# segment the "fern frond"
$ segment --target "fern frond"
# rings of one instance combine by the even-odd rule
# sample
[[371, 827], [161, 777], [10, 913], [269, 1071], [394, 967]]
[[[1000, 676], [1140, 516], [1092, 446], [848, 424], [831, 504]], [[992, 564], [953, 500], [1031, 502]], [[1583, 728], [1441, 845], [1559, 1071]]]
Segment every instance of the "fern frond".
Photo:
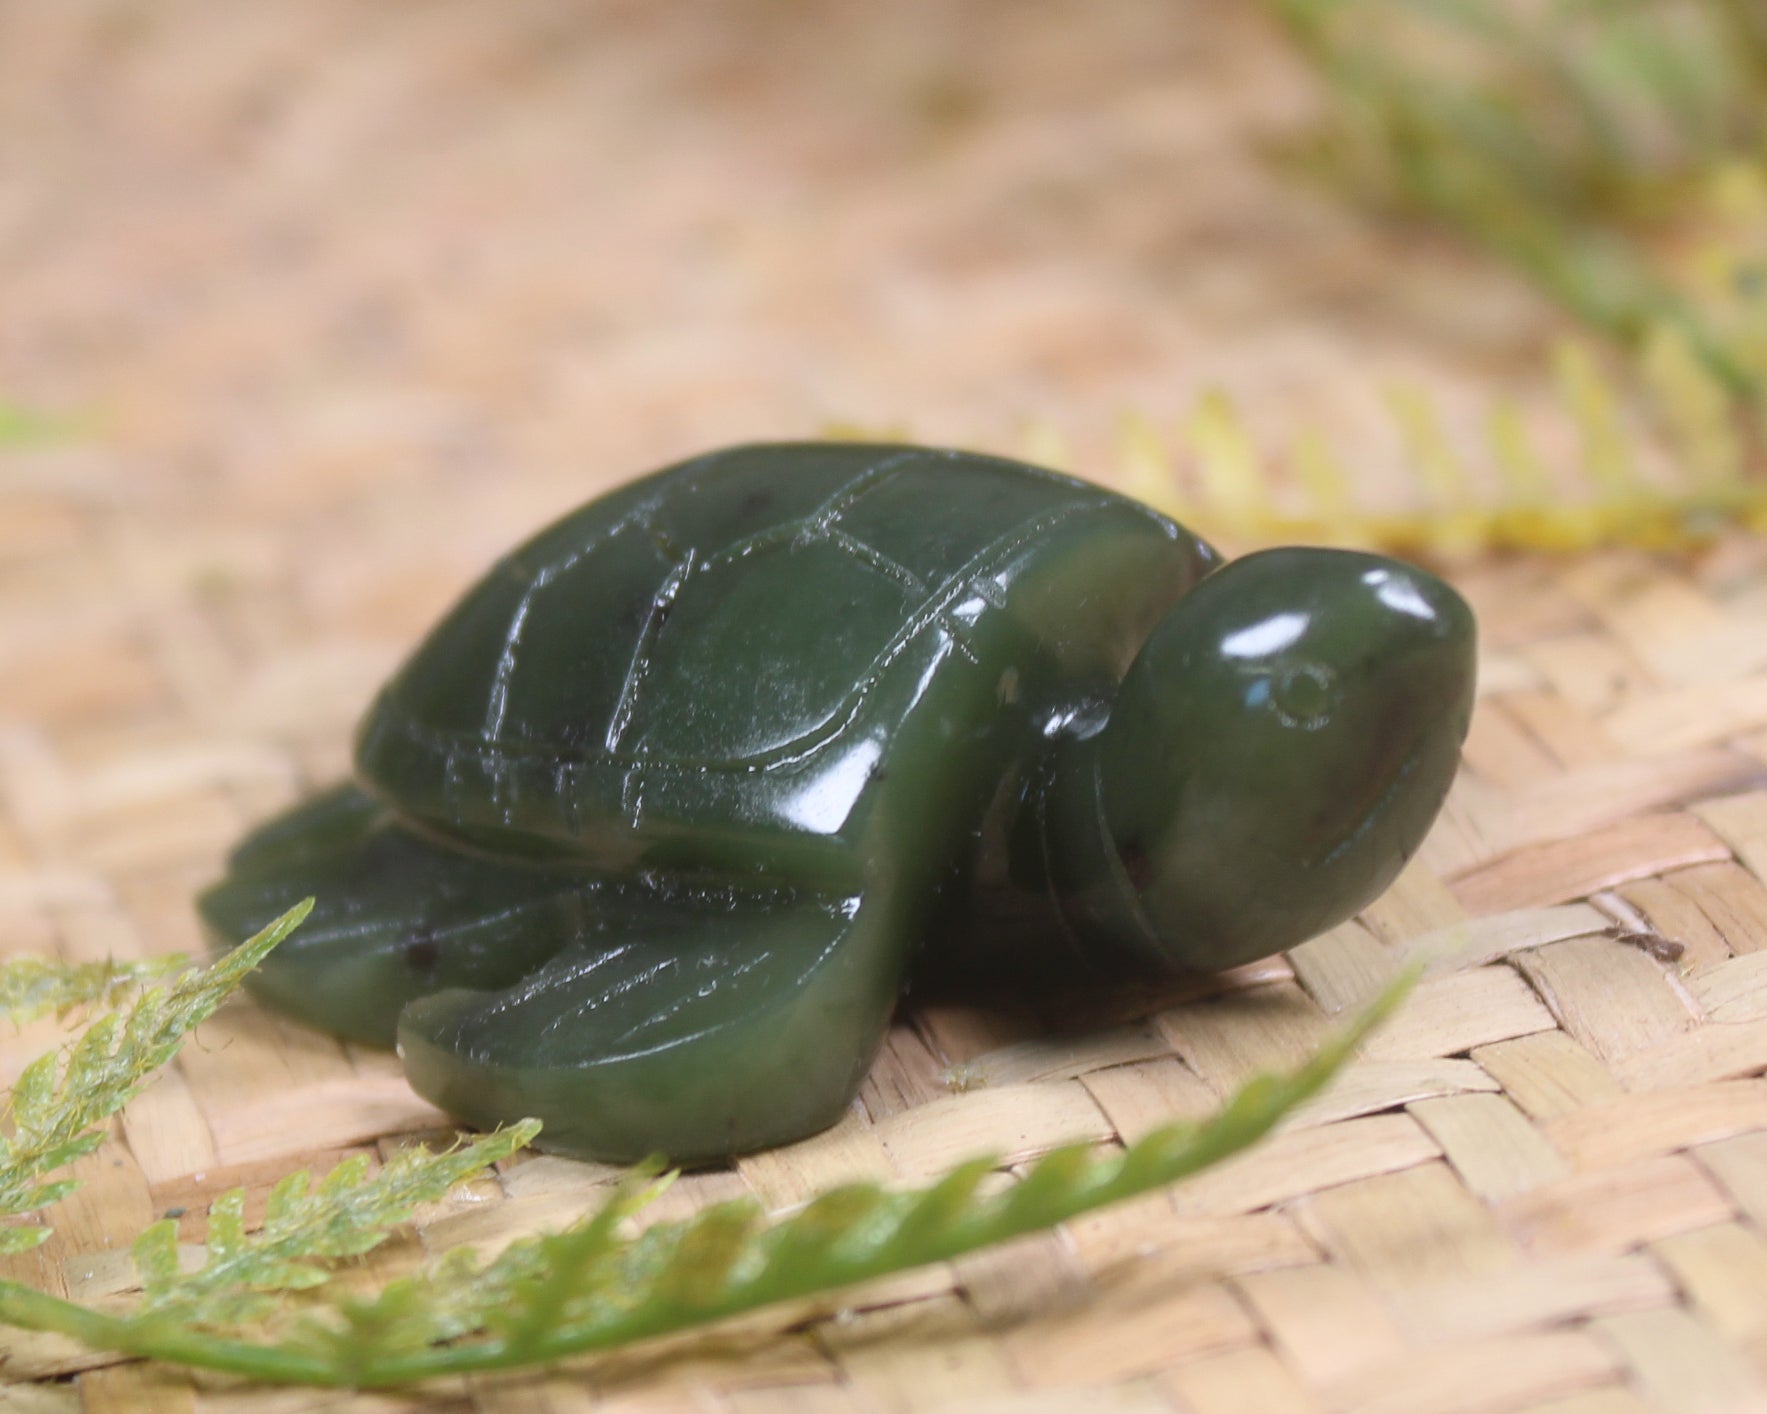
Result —
[[[71, 1180], [46, 1181], [47, 1175], [94, 1151], [104, 1138], [103, 1122], [120, 1110], [175, 1053], [185, 1033], [207, 1018], [269, 951], [302, 921], [312, 906], [310, 900], [295, 907], [258, 934], [206, 968], [189, 971], [169, 983], [142, 992], [124, 1013], [107, 1013], [94, 1022], [65, 1052], [49, 1052], [30, 1064], [21, 1075], [9, 1097], [10, 1126], [0, 1136], [0, 1216], [17, 1217], [42, 1208], [71, 1192]], [[0, 1226], [0, 1253], [24, 1251], [46, 1239], [49, 1230], [40, 1226]]]
[[195, 1270], [181, 1270], [177, 1254], [177, 1222], [167, 1219], [151, 1225], [136, 1242], [134, 1253], [143, 1281], [142, 1316], [167, 1318], [191, 1325], [237, 1324], [261, 1318], [274, 1308], [270, 1293], [308, 1289], [329, 1279], [323, 1261], [362, 1255], [379, 1245], [423, 1203], [438, 1200], [458, 1184], [528, 1144], [539, 1130], [538, 1121], [529, 1120], [435, 1154], [419, 1144], [402, 1150], [372, 1175], [365, 1155], [344, 1160], [315, 1186], [306, 1170], [286, 1176], [271, 1191], [261, 1229], [248, 1235], [243, 1222], [244, 1190], [231, 1191], [211, 1205], [205, 1259]]
[[[1631, 0], [1623, 4], [1516, 6], [1501, 0], [1264, 0], [1323, 81], [1331, 103], [1305, 154], [1315, 168], [1382, 205], [1407, 209], [1446, 225], [1519, 269], [1594, 329], [1639, 352], [1658, 326], [1671, 325], [1734, 396], [1759, 405], [1767, 394], [1758, 303], [1728, 282], [1694, 291], [1672, 257], [1678, 248], [1735, 244], [1727, 233], [1713, 243], [1706, 234], [1735, 222], [1737, 182], [1712, 179], [1759, 166], [1767, 125], [1767, 68], [1752, 0]], [[1755, 246], [1764, 230], [1758, 209], [1752, 213]]]
[[1583, 466], [1599, 497], [1620, 502], [1636, 493], [1640, 484], [1630, 438], [1619, 410], [1622, 399], [1611, 381], [1604, 376], [1592, 351], [1587, 346], [1568, 340], [1554, 349], [1553, 368], [1565, 404], [1577, 424], [1582, 440]]
[[1664, 423], [1670, 443], [1694, 486], [1718, 487], [1742, 480], [1746, 464], [1735, 401], [1680, 331], [1666, 325], [1650, 333], [1639, 361], [1641, 377]]
[[1034, 464], [1057, 468], [1072, 464], [1072, 451], [1066, 435], [1048, 418], [1037, 418], [1028, 423], [1019, 434], [1018, 441], [1023, 456]]
[[[1495, 550], [1572, 552], [1610, 544], [1669, 550], [1695, 547], [1731, 526], [1767, 529], [1767, 479], [1748, 473], [1740, 428], [1743, 409], [1671, 326], [1656, 329], [1641, 367], [1647, 398], [1637, 399], [1642, 419], [1660, 425], [1681, 474], [1669, 485], [1655, 486], [1641, 475], [1642, 433], [1622, 413], [1628, 393], [1584, 344], [1565, 344], [1555, 359], [1558, 416], [1578, 431], [1581, 455], [1565, 480], [1584, 488], [1580, 495], [1563, 494], [1531, 443], [1517, 409], [1499, 404], [1488, 420], [1479, 457], [1471, 459], [1450, 441], [1434, 402], [1417, 389], [1395, 389], [1389, 401], [1415, 491], [1411, 506], [1375, 510], [1358, 502], [1346, 459], [1315, 433], [1303, 433], [1284, 460], [1261, 458], [1241, 440], [1228, 458], [1214, 453], [1215, 475], [1183, 503], [1181, 517], [1196, 531], [1235, 546], [1294, 542], [1356, 545], [1452, 559]], [[1108, 479], [1169, 513], [1176, 501], [1150, 482], [1149, 468], [1160, 464], [1139, 435], [1118, 445]], [[1213, 394], [1192, 427], [1241, 425], [1221, 394]], [[1292, 495], [1277, 496], [1285, 471]], [[1495, 483], [1495, 494], [1478, 490], [1484, 478]], [[1481, 459], [1492, 475], [1480, 476]]]
[[[1639, 391], [1605, 370], [1593, 348], [1578, 342], [1563, 343], [1553, 358], [1555, 402], [1544, 410], [1576, 430], [1581, 454], [1563, 481], [1582, 490], [1565, 493], [1537, 452], [1514, 405], [1498, 403], [1487, 420], [1482, 442], [1463, 451], [1450, 440], [1438, 407], [1418, 388], [1396, 388], [1387, 399], [1414, 490], [1409, 505], [1377, 509], [1358, 502], [1349, 457], [1314, 431], [1303, 432], [1283, 456], [1262, 455], [1246, 430], [1246, 420], [1227, 394], [1213, 390], [1199, 399], [1174, 445], [1163, 444], [1152, 417], [1135, 411], [1123, 418], [1102, 479], [1232, 549], [1285, 542], [1358, 546], [1452, 560], [1498, 550], [1567, 553], [1618, 545], [1668, 551], [1696, 548], [1732, 527], [1767, 531], [1767, 478], [1750, 467], [1744, 427], [1748, 409], [1702, 361], [1678, 326], [1654, 325], [1638, 365]], [[1013, 453], [1033, 463], [1074, 471], [1069, 442], [1049, 423], [1027, 427]], [[1645, 427], [1655, 425], [1673, 456], [1674, 480], [1658, 486], [1643, 477]], [[1767, 390], [1767, 347], [1764, 343], [1762, 387]]]
[[1349, 1058], [1362, 1037], [1396, 1005], [1413, 979], [1408, 974], [1304, 1067], [1290, 1076], [1256, 1078], [1208, 1122], [1164, 1127], [1111, 1156], [1082, 1144], [1052, 1151], [1005, 1191], [983, 1193], [982, 1180], [1001, 1166], [994, 1158], [963, 1164], [929, 1187], [897, 1192], [866, 1184], [832, 1190], [789, 1215], [767, 1219], [752, 1202], [722, 1204], [683, 1222], [657, 1224], [629, 1237], [625, 1220], [661, 1187], [642, 1174], [621, 1187], [597, 1214], [560, 1233], [519, 1242], [487, 1265], [456, 1252], [367, 1299], [347, 1301], [305, 1320], [280, 1339], [254, 1339], [202, 1330], [149, 1309], [125, 1314], [95, 1311], [12, 1283], [0, 1283], [0, 1320], [72, 1336], [100, 1348], [291, 1383], [376, 1387], [548, 1361], [693, 1327], [780, 1301], [800, 1299], [1043, 1230], [1102, 1206], [1172, 1183], [1247, 1147], [1324, 1086]]
[[1291, 464], [1299, 490], [1304, 500], [1312, 506], [1321, 526], [1320, 539], [1327, 543], [1353, 543], [1357, 538], [1358, 513], [1351, 492], [1351, 477], [1343, 461], [1322, 433], [1309, 429], [1299, 434], [1293, 446]]
[[74, 429], [67, 419], [31, 409], [19, 404], [0, 400], [0, 448], [31, 446], [56, 441], [70, 434]]
[[1169, 449], [1151, 420], [1144, 413], [1132, 412], [1123, 418], [1119, 430], [1119, 469], [1122, 487], [1125, 493], [1181, 521], [1186, 518], [1184, 499], [1179, 493], [1178, 482]]
[[513, 1243], [489, 1264], [481, 1265], [470, 1250], [444, 1252], [422, 1272], [390, 1283], [371, 1298], [351, 1300], [300, 1322], [285, 1345], [336, 1371], [342, 1384], [374, 1383], [373, 1371], [392, 1362], [427, 1358], [426, 1353], [464, 1336], [492, 1336], [509, 1366], [545, 1361], [549, 1342], [560, 1325], [581, 1320], [602, 1304], [622, 1299], [622, 1293], [608, 1285], [622, 1274], [609, 1256], [632, 1245], [622, 1231], [627, 1220], [671, 1186], [674, 1174], [658, 1175], [654, 1164], [636, 1169], [590, 1217], [563, 1231]]
[[1199, 397], [1184, 429], [1185, 449], [1195, 464], [1202, 506], [1218, 507], [1224, 515], [1251, 522], [1271, 516], [1267, 479], [1259, 475], [1260, 461], [1258, 451], [1233, 401], [1221, 390], [1212, 390]]
[[41, 957], [19, 956], [0, 963], [0, 1018], [22, 1025], [51, 1013], [63, 1014], [79, 1006], [93, 1004], [114, 1005], [125, 992], [186, 968], [189, 960], [180, 954], [166, 957], [134, 961], [107, 960], [103, 962], [71, 964]]

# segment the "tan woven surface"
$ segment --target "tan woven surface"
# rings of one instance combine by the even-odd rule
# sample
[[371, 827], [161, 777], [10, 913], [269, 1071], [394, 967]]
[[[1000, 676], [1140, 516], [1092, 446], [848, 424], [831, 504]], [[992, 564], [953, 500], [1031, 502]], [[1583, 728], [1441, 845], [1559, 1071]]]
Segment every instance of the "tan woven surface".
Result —
[[[1380, 476], [1379, 379], [1400, 369], [1469, 409], [1512, 378], [1548, 320], [1513, 284], [1449, 250], [1367, 227], [1263, 169], [1247, 150], [1306, 107], [1279, 52], [1236, 5], [1006, 6], [445, 4], [13, 3], [0, 12], [0, 396], [71, 410], [84, 425], [62, 445], [0, 452], [0, 945], [90, 959], [197, 947], [189, 900], [241, 828], [343, 768], [350, 725], [377, 681], [453, 593], [518, 535], [626, 473], [705, 444], [849, 417], [1001, 446], [1034, 414], [1094, 443], [1127, 402], [1162, 414], [1221, 381], [1279, 429], [1321, 419]], [[683, 1180], [664, 1202], [672, 1214], [745, 1190], [783, 1206], [838, 1178], [918, 1179], [980, 1148], [1024, 1158], [1075, 1135], [1113, 1144], [1175, 1114], [1204, 1112], [1255, 1069], [1294, 1062], [1420, 938], [1461, 946], [1311, 1114], [1232, 1169], [1043, 1238], [831, 1302], [535, 1379], [446, 1386], [430, 1403], [485, 1410], [1074, 1409], [1186, 1411], [1727, 1411], [1767, 1406], [1767, 574], [1767, 549], [1735, 541], [1691, 564], [1614, 553], [1569, 564], [1504, 563], [1461, 575], [1485, 622], [1484, 697], [1449, 811], [1402, 883], [1360, 920], [1200, 997], [1131, 998], [1077, 1035], [1024, 1015], [924, 1010], [899, 1024], [846, 1125], [816, 1141]], [[127, 1283], [122, 1247], [145, 1222], [219, 1193], [435, 1128], [388, 1058], [342, 1048], [240, 1004], [207, 1026], [52, 1215], [54, 1241], [5, 1273], [85, 1296]], [[401, 1409], [407, 1401], [202, 1384], [5, 1333], [0, 1348], [19, 1408]], [[384, 1273], [447, 1241], [494, 1242], [574, 1217], [610, 1176], [596, 1167], [537, 1157], [510, 1166], [371, 1262]], [[47, 1039], [40, 1028], [3, 1046], [8, 1071]]]

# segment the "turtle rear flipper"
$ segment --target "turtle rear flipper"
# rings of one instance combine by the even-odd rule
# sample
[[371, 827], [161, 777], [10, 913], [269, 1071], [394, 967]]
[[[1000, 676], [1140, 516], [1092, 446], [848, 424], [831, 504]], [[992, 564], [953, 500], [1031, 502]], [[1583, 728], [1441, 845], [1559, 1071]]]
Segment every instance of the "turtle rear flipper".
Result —
[[888, 909], [825, 896], [655, 893], [615, 900], [605, 917], [607, 942], [576, 943], [514, 986], [500, 991], [448, 990], [410, 1004], [399, 1021], [399, 1046], [412, 1087], [447, 1111], [479, 1127], [530, 1115], [544, 1122], [539, 1147], [575, 1156], [626, 1163], [659, 1152], [675, 1164], [714, 1160], [807, 1136], [836, 1122], [858, 1088], [893, 1009], [904, 959]]
[[312, 799], [247, 837], [230, 857], [227, 875], [203, 894], [198, 907], [214, 943], [227, 947], [252, 934], [306, 896], [317, 900], [309, 919], [265, 960], [245, 984], [255, 996], [284, 1013], [348, 1040], [392, 1047], [398, 1015], [408, 1001], [446, 987], [501, 987], [518, 980], [568, 944], [595, 931], [598, 897], [608, 887], [593, 879], [491, 860], [432, 843], [358, 788], [345, 785]]

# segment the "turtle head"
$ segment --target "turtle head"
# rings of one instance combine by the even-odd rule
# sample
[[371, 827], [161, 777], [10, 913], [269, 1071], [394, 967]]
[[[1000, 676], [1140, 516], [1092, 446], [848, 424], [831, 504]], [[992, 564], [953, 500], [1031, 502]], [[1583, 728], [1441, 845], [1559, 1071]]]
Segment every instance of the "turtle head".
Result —
[[1428, 573], [1380, 556], [1305, 548], [1264, 551], [1231, 563], [1202, 581], [1156, 628], [1128, 671], [1104, 728], [1091, 740], [1090, 803], [1095, 859], [1111, 877], [1109, 913], [1166, 962], [1214, 969], [1269, 955], [1344, 921], [1385, 889], [1418, 847], [1448, 792], [1473, 699], [1475, 630], [1471, 610], [1454, 590]]

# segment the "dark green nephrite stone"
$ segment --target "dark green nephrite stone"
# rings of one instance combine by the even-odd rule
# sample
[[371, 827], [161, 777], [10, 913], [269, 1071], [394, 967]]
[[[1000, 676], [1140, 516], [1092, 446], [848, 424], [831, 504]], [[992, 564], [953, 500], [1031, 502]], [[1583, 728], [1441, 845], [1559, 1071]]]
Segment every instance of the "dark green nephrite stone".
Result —
[[788, 443], [723, 450], [637, 480], [568, 516], [501, 561], [442, 621], [382, 692], [359, 730], [356, 779], [258, 829], [200, 905], [217, 943], [233, 943], [309, 893], [318, 908], [253, 981], [262, 1000], [338, 1036], [399, 1047], [414, 1087], [476, 1126], [538, 1115], [550, 1149], [611, 1160], [706, 1161], [798, 1138], [834, 1122], [854, 1097], [917, 954], [978, 952], [1011, 983], [1020, 956], [1047, 942], [1073, 967], [1222, 968], [1282, 950], [1342, 921], [1384, 889], [1422, 839], [1451, 781], [1473, 694], [1474, 625], [1463, 600], [1433, 576], [1382, 557], [1319, 549], [1271, 550], [1230, 563], [1161, 514], [1084, 483], [997, 458], [903, 446]]

